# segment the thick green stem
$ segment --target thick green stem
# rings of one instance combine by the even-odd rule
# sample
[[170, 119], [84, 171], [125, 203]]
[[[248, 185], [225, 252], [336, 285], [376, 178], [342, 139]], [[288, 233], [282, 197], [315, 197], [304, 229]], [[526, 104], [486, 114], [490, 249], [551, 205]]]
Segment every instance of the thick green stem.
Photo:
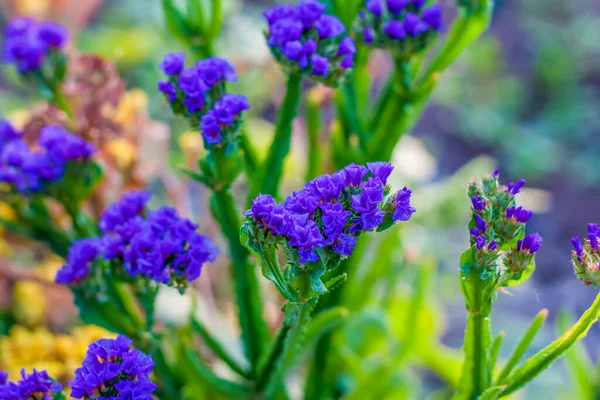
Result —
[[548, 367], [578, 340], [583, 337], [588, 330], [598, 319], [600, 315], [600, 293], [591, 305], [574, 325], [558, 339], [537, 353], [525, 362], [511, 374], [506, 380], [506, 386], [500, 395], [500, 397], [509, 395], [526, 384], [533, 379]]
[[311, 313], [315, 306], [316, 298], [303, 303], [288, 303], [286, 306], [286, 315], [282, 329], [287, 330], [285, 342], [277, 363], [275, 363], [274, 367], [268, 375], [265, 394], [267, 398], [271, 398], [280, 389], [283, 384], [288, 371], [293, 365], [298, 355], [298, 350], [302, 342], [306, 326], [311, 317]]
[[256, 371], [258, 360], [263, 351], [268, 335], [267, 327], [262, 314], [262, 307], [263, 303], [257, 273], [257, 269], [249, 260], [249, 251], [240, 243], [239, 232], [241, 224], [240, 213], [236, 206], [234, 198], [228, 188], [214, 191], [211, 200], [211, 210], [216, 218], [229, 244], [232, 267], [232, 279], [234, 283], [243, 343], [246, 354], [252, 365], [252, 370]]
[[302, 79], [301, 75], [295, 74], [291, 74], [288, 80], [285, 97], [280, 107], [273, 140], [262, 168], [261, 179], [256, 179], [250, 198], [256, 197], [259, 193], [276, 195], [283, 173], [283, 167], [284, 161], [290, 150], [291, 144], [293, 126], [293, 122], [296, 117], [301, 97], [301, 87]]
[[489, 366], [491, 344], [492, 340], [490, 319], [491, 307], [491, 295], [490, 290], [491, 284], [489, 280], [482, 280], [478, 270], [473, 270], [466, 276], [461, 273], [461, 279], [467, 279], [468, 290], [467, 307], [467, 320], [464, 343], [464, 360], [461, 381], [459, 388], [460, 398], [474, 399], [481, 395], [490, 386], [491, 374]]

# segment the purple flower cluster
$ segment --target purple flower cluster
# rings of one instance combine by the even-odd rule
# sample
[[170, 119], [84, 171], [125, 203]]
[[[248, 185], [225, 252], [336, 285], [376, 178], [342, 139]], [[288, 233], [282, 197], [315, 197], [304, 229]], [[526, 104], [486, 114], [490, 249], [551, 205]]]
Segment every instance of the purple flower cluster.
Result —
[[0, 399], [7, 400], [39, 399], [46, 400], [64, 399], [64, 395], [62, 391], [62, 386], [50, 377], [46, 371], [38, 371], [34, 369], [32, 373], [28, 375], [24, 369], [21, 370], [21, 379], [17, 382], [9, 382], [7, 374], [0, 370]]
[[283, 4], [274, 6], [263, 14], [268, 23], [267, 41], [274, 55], [279, 62], [291, 71], [298, 72], [305, 72], [317, 79], [331, 85], [335, 85], [343, 76], [347, 70], [353, 67], [356, 48], [353, 39], [345, 34], [346, 30], [342, 22], [336, 17], [324, 14], [326, 6], [318, 0], [301, 0], [297, 5]]
[[583, 240], [576, 236], [570, 240], [574, 248], [572, 255], [572, 261], [576, 275], [586, 285], [592, 285], [596, 287], [600, 286], [600, 244], [599, 240], [600, 234], [600, 230], [599, 225], [591, 222], [588, 226], [588, 238]]
[[442, 28], [442, 7], [437, 3], [425, 8], [426, 0], [366, 0], [365, 9], [360, 12], [357, 26], [359, 31], [366, 43], [381, 48], [389, 48], [400, 52], [400, 57], [422, 50], [429, 42], [431, 37], [435, 36]]
[[67, 29], [63, 26], [55, 22], [49, 21], [35, 21], [34, 19], [26, 17], [20, 17], [10, 21], [4, 29], [3, 33], [2, 56], [2, 62], [5, 64], [11, 64], [15, 65], [19, 72], [25, 72], [38, 70], [42, 67], [50, 52], [62, 48], [67, 41], [68, 37]]
[[129, 276], [135, 278], [141, 275], [160, 283], [184, 289], [189, 282], [199, 278], [204, 262], [215, 262], [218, 251], [209, 238], [196, 232], [197, 226], [190, 221], [180, 217], [175, 209], [166, 206], [154, 211], [147, 211], [146, 206], [151, 194], [143, 191], [134, 191], [123, 195], [120, 201], [110, 205], [100, 218], [99, 227], [103, 235], [99, 238], [83, 239], [75, 242], [70, 250], [66, 264], [57, 272], [56, 281], [62, 284], [78, 284], [88, 277], [92, 264], [100, 258], [111, 261], [111, 265], [121, 265]]
[[81, 367], [75, 371], [75, 378], [68, 383], [72, 389], [71, 398], [90, 400], [94, 399], [103, 400], [121, 399], [152, 400], [152, 392], [158, 387], [149, 379], [154, 363], [151, 356], [131, 347], [132, 341], [123, 335], [118, 335], [117, 339], [101, 339], [90, 344]]
[[318, 177], [306, 184], [303, 190], [296, 192], [282, 203], [278, 203], [269, 195], [259, 195], [252, 203], [252, 208], [245, 213], [248, 223], [264, 233], [271, 234], [296, 250], [300, 263], [318, 262], [321, 254], [333, 251], [343, 257], [351, 256], [358, 236], [364, 232], [383, 227], [387, 222], [390, 226], [394, 221], [407, 221], [415, 211], [410, 202], [411, 191], [405, 188], [390, 197], [386, 181], [394, 168], [391, 164], [383, 162], [373, 162], [366, 166], [352, 164], [332, 174]]
[[40, 133], [36, 149], [31, 149], [20, 135], [7, 121], [3, 120], [0, 123], [0, 182], [12, 184], [18, 192], [33, 192], [43, 190], [46, 183], [58, 181], [63, 177], [67, 164], [74, 161], [87, 161], [96, 151], [94, 146], [80, 137], [71, 133], [61, 126], [57, 125], [50, 125], [43, 128]]
[[192, 118], [195, 124], [199, 123], [202, 135], [207, 144], [214, 145], [229, 139], [230, 135], [235, 134], [243, 111], [248, 110], [250, 106], [246, 97], [242, 95], [225, 93], [225, 83], [237, 81], [237, 75], [233, 66], [225, 58], [213, 57], [198, 61], [195, 67], [185, 68], [185, 53], [169, 53], [163, 59], [160, 68], [169, 79], [158, 81], [158, 88], [165, 96], [176, 113], [184, 114]]
[[476, 259], [478, 267], [486, 269], [484, 273], [501, 274], [496, 264], [497, 259], [502, 255], [504, 264], [507, 271], [499, 281], [501, 286], [507, 285], [511, 280], [519, 280], [524, 272], [531, 264], [533, 260], [533, 256], [542, 246], [542, 238], [536, 233], [525, 235], [525, 224], [532, 218], [533, 212], [516, 205], [515, 196], [525, 184], [525, 180], [521, 180], [516, 184], [512, 183], [506, 187], [499, 185], [499, 172], [495, 171], [494, 173], [483, 178], [482, 182], [472, 182], [469, 186], [469, 195], [471, 202], [473, 215], [470, 226], [470, 232], [471, 244], [476, 251]]

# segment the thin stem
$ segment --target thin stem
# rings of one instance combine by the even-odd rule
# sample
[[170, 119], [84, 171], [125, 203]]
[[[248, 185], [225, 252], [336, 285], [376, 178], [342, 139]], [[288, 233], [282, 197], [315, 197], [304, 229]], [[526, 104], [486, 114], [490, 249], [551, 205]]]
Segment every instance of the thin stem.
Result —
[[583, 337], [588, 330], [599, 318], [600, 306], [600, 293], [590, 307], [586, 310], [578, 321], [566, 332], [559, 338], [552, 343], [541, 350], [525, 362], [510, 375], [506, 381], [506, 388], [501, 392], [500, 397], [509, 395], [533, 379], [548, 367], [578, 340]]
[[320, 137], [322, 126], [322, 120], [320, 108], [320, 100], [309, 97], [306, 103], [306, 117], [308, 148], [308, 165], [305, 180], [309, 181], [322, 174], [323, 168], [322, 152], [321, 148]]
[[250, 192], [251, 198], [256, 197], [259, 193], [276, 195], [283, 173], [283, 163], [291, 148], [291, 143], [293, 126], [293, 122], [296, 117], [301, 97], [301, 89], [302, 77], [298, 74], [292, 74], [289, 77], [283, 102], [280, 107], [273, 140], [262, 168], [261, 179], [257, 179], [252, 191]]

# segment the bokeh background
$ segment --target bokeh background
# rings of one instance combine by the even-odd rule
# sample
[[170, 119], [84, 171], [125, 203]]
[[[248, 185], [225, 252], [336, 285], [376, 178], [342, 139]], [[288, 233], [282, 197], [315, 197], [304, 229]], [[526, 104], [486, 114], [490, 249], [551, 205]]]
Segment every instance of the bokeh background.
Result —
[[[435, 256], [439, 265], [435, 292], [439, 303], [444, 305], [446, 327], [444, 342], [459, 349], [464, 327], [464, 307], [457, 281], [457, 259], [467, 242], [468, 203], [464, 193], [469, 178], [499, 167], [505, 181], [527, 178], [529, 188], [520, 199], [537, 213], [528, 227], [544, 236], [544, 245], [537, 257], [537, 269], [532, 279], [508, 293], [499, 294], [492, 329], [507, 331], [504, 352], [517, 342], [531, 318], [542, 308], [549, 308], [550, 321], [535, 341], [532, 351], [539, 349], [556, 335], [553, 321], [562, 308], [579, 315], [595, 297], [595, 289], [585, 288], [575, 279], [570, 264], [570, 237], [585, 234], [587, 222], [600, 222], [600, 26], [600, 3], [596, 0], [497, 0], [492, 28], [464, 54], [443, 78], [424, 116], [412, 132], [403, 138], [396, 152], [397, 178], [415, 187], [418, 216], [406, 239], [408, 251]], [[126, 104], [121, 106], [122, 119], [137, 115], [130, 124], [139, 128], [144, 144], [135, 148], [142, 160], [139, 174], [155, 193], [203, 222], [203, 189], [176, 177], [174, 168], [197, 158], [202, 146], [199, 136], [188, 132], [184, 121], [173, 117], [155, 87], [159, 74], [157, 66], [166, 51], [186, 50], [166, 31], [159, 0], [0, 0], [0, 10], [3, 21], [15, 14], [38, 15], [58, 20], [70, 26], [75, 47], [84, 52], [96, 53], [115, 61], [120, 76], [131, 91]], [[261, 13], [273, 1], [227, 0], [225, 25], [217, 46], [217, 52], [233, 60], [241, 74], [235, 90], [248, 96], [253, 106], [248, 129], [259, 148], [267, 144], [278, 103], [282, 95], [283, 78], [263, 41]], [[15, 318], [37, 318], [31, 295], [38, 289], [17, 288], [14, 279], [33, 272], [21, 270], [14, 275], [0, 273], [0, 307], [10, 309], [0, 328], [5, 334]], [[3, 116], [19, 121], [36, 100], [35, 94], [17, 83], [9, 70], [3, 67], [0, 82], [0, 107]], [[527, 388], [526, 398], [572, 398], [572, 385], [560, 361]], [[301, 118], [296, 122], [294, 152], [286, 163], [289, 188], [299, 187], [303, 169], [304, 124]], [[595, 326], [584, 342], [591, 357], [596, 359], [600, 342], [600, 327]], [[390, 67], [384, 55], [373, 56], [373, 76], [383, 75]], [[128, 147], [115, 146], [113, 152], [118, 162], [127, 162]], [[39, 258], [19, 255], [17, 265], [27, 267], [37, 263]], [[14, 259], [16, 247], [12, 243], [3, 249], [3, 262]], [[314, 97], [331, 95], [320, 88], [307, 88]], [[19, 289], [29, 300], [24, 306], [17, 301]], [[56, 290], [42, 279], [42, 292]], [[60, 330], [62, 314], [50, 323]], [[72, 312], [68, 297], [61, 304]], [[146, 109], [141, 117], [130, 110]], [[207, 273], [200, 285], [209, 285]], [[446, 18], [453, 18], [450, 6]], [[328, 103], [322, 102], [327, 116]]]

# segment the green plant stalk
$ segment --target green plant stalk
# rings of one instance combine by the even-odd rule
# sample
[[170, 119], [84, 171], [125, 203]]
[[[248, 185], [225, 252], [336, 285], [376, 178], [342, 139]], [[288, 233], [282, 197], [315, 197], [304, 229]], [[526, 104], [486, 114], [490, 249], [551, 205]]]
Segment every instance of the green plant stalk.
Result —
[[206, 328], [202, 323], [192, 316], [190, 323], [191, 322], [192, 329], [202, 338], [204, 343], [211, 349], [213, 353], [223, 361], [235, 372], [247, 379], [251, 379], [252, 377], [251, 372], [240, 365], [229, 353], [225, 348]]
[[301, 97], [301, 90], [302, 76], [298, 74], [291, 74], [288, 79], [285, 96], [283, 102], [280, 107], [276, 125], [274, 137], [261, 170], [260, 179], [257, 179], [255, 184], [250, 192], [250, 198], [253, 199], [260, 193], [276, 196], [277, 192], [283, 173], [284, 160], [290, 151], [293, 127], [293, 122], [296, 117]]
[[578, 321], [566, 332], [562, 336], [527, 360], [508, 377], [506, 381], [506, 388], [500, 393], [500, 397], [508, 395], [520, 388], [533, 379], [548, 367], [577, 341], [584, 336], [587, 331], [598, 319], [600, 315], [600, 293], [590, 307], [586, 310]]
[[305, 180], [309, 181], [323, 173], [323, 161], [322, 146], [320, 142], [320, 135], [322, 127], [322, 119], [319, 104], [309, 98], [306, 103], [306, 114], [305, 116], [307, 128], [308, 150], [308, 163]]
[[513, 369], [521, 359], [544, 324], [548, 313], [548, 309], [543, 309], [535, 316], [526, 332], [520, 340], [497, 379], [498, 384], [503, 384]]
[[466, 277], [470, 286], [470, 298], [467, 298], [467, 320], [464, 343], [464, 361], [459, 394], [465, 398], [477, 398], [488, 388], [491, 378], [491, 372], [489, 368], [490, 354], [490, 346], [492, 341], [490, 316], [491, 310], [491, 295], [486, 287], [486, 282], [481, 279], [478, 270], [474, 268]]
[[211, 202], [211, 209], [225, 236], [229, 245], [232, 264], [232, 278], [236, 295], [236, 301], [238, 308], [239, 319], [242, 332], [242, 339], [246, 354], [252, 366], [253, 374], [256, 370], [258, 361], [264, 349], [264, 345], [268, 337], [268, 330], [263, 315], [263, 303], [257, 273], [257, 269], [249, 260], [249, 251], [240, 243], [239, 232], [241, 225], [240, 213], [235, 204], [235, 199], [228, 188], [213, 191]]
[[286, 327], [287, 333], [281, 353], [278, 360], [268, 375], [265, 394], [266, 398], [271, 398], [279, 391], [285, 380], [287, 373], [294, 363], [298, 355], [298, 350], [302, 343], [305, 329], [311, 317], [311, 313], [316, 303], [316, 298], [303, 303], [289, 303], [286, 305], [292, 309], [287, 309], [284, 324], [289, 324], [289, 329]]
[[293, 301], [297, 300], [296, 298], [288, 288], [286, 281], [282, 273], [277, 256], [277, 248], [265, 249], [265, 250], [259, 254], [260, 263], [263, 271], [263, 275], [274, 284], [277, 289], [286, 300]]
[[138, 330], [142, 330], [148, 328], [146, 319], [142, 313], [133, 295], [126, 284], [117, 282], [113, 280], [111, 280], [112, 289], [122, 307], [125, 311]]

